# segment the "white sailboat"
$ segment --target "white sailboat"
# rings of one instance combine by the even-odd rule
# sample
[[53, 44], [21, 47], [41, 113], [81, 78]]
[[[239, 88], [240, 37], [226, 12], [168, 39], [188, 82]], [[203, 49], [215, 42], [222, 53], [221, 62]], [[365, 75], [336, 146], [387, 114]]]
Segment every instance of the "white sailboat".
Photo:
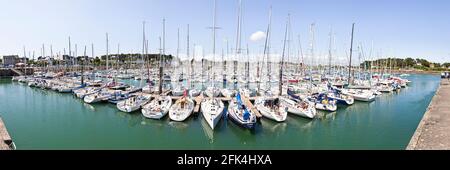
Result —
[[283, 97], [280, 97], [279, 99], [283, 106], [287, 107], [287, 112], [295, 115], [307, 118], [312, 119], [316, 116], [317, 112], [314, 103], [308, 101], [291, 99]]
[[86, 96], [83, 98], [84, 102], [90, 104], [99, 102], [106, 101], [112, 96], [112, 91], [111, 93], [110, 91], [106, 89]]
[[160, 119], [164, 117], [169, 111], [170, 107], [171, 109], [172, 102], [172, 98], [169, 96], [159, 96], [147, 104], [146, 104], [143, 106], [141, 111], [144, 117], [152, 119]]
[[175, 104], [170, 107], [169, 113], [169, 117], [171, 120], [180, 122], [183, 121], [189, 117], [192, 113], [194, 109], [195, 105], [193, 101], [187, 95], [187, 91], [185, 91], [185, 93], [182, 98], [178, 99]]
[[255, 105], [258, 110], [263, 116], [267, 118], [278, 122], [282, 122], [286, 120], [287, 116], [287, 111], [288, 109], [282, 105], [281, 106], [280, 100], [275, 98], [269, 97], [261, 97], [255, 100]]
[[[209, 91], [209, 95], [210, 94], [212, 98], [203, 99], [205, 100], [201, 103], [201, 108], [202, 114], [205, 119], [211, 128], [214, 129], [217, 124], [221, 118], [224, 110], [224, 105], [222, 101], [216, 98], [220, 93], [219, 89], [214, 87], [213, 83], [212, 86]], [[214, 61], [215, 51], [215, 36], [216, 24], [215, 26], [216, 20], [216, 1], [214, 1], [214, 5], [213, 36], [213, 59]]]
[[121, 101], [117, 103], [117, 107], [120, 111], [130, 113], [138, 110], [142, 108], [141, 107], [149, 102], [151, 98], [151, 96], [150, 94], [142, 93], [137, 93], [136, 95], [125, 100]]
[[350, 96], [354, 98], [354, 100], [366, 102], [369, 102], [374, 101], [376, 96], [374, 94], [371, 90], [352, 89], [342, 89], [342, 94]]

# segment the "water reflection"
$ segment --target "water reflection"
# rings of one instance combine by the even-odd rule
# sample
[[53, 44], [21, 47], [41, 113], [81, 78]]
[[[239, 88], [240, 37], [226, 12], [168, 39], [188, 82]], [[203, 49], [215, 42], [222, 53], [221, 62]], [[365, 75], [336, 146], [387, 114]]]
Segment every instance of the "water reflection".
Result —
[[122, 112], [120, 111], [116, 111], [116, 114], [120, 117], [124, 119], [128, 124], [131, 127], [135, 127], [137, 125], [141, 124], [141, 119], [142, 121], [141, 117], [142, 118], [140, 114], [137, 114], [137, 112], [129, 113]]
[[298, 128], [298, 129], [307, 130], [312, 128], [313, 124], [316, 120], [314, 119], [309, 119], [298, 116], [293, 115], [289, 114], [288, 115], [287, 120], [286, 120], [289, 124], [291, 126]]
[[94, 106], [90, 105], [92, 104], [84, 103], [83, 101], [83, 104], [84, 108], [85, 108], [91, 111], [95, 112], [96, 111]]
[[214, 132], [209, 126], [205, 119], [201, 118], [199, 119], [201, 119], [200, 122], [205, 135], [209, 140], [209, 143], [214, 143]]
[[264, 131], [265, 132], [267, 132], [281, 134], [285, 133], [287, 125], [287, 122], [277, 122], [270, 120], [262, 118], [260, 121], [260, 125]]
[[158, 128], [163, 128], [166, 124], [166, 120], [165, 122], [164, 118], [160, 120], [149, 119], [142, 116], [141, 115], [141, 120], [140, 124], [146, 126], [154, 126]]
[[184, 130], [188, 128], [189, 126], [189, 122], [181, 122], [173, 121], [169, 121], [168, 124], [172, 127], [178, 130]]

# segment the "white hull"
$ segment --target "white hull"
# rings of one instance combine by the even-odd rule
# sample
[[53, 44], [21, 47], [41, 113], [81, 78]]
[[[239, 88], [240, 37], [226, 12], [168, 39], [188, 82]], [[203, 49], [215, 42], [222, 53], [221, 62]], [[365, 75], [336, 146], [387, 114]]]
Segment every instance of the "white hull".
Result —
[[217, 124], [222, 117], [223, 112], [224, 108], [224, 105], [222, 101], [217, 99], [207, 99], [201, 103], [201, 108], [203, 117], [204, 117], [211, 129], [214, 129]]
[[286, 120], [287, 116], [287, 108], [285, 107], [278, 107], [278, 109], [272, 109], [264, 104], [265, 103], [265, 99], [261, 98], [259, 100], [258, 98], [255, 102], [256, 107], [261, 114], [265, 117], [269, 119], [273, 120], [277, 122], [282, 122]]
[[299, 103], [290, 99], [284, 98], [280, 98], [282, 105], [286, 106], [288, 109], [287, 108], [288, 113], [294, 114], [294, 115], [303, 117], [307, 118], [312, 119], [316, 116], [317, 113], [314, 103], [309, 102]]
[[172, 98], [169, 96], [165, 97], [162, 97], [158, 99], [154, 99], [149, 103], [143, 106], [141, 112], [142, 113], [144, 117], [152, 119], [160, 119], [164, 117], [169, 111], [170, 107], [172, 104]]
[[123, 101], [121, 101], [117, 103], [117, 107], [120, 111], [124, 112], [129, 113], [139, 110], [144, 105], [149, 102], [150, 98], [150, 95], [146, 94], [139, 94], [141, 95], [134, 96], [130, 98]]
[[193, 101], [191, 99], [187, 98], [182, 98], [178, 100], [177, 101], [172, 107], [170, 107], [169, 113], [169, 117], [171, 120], [181, 122], [185, 120], [191, 115], [193, 111], [195, 106]]

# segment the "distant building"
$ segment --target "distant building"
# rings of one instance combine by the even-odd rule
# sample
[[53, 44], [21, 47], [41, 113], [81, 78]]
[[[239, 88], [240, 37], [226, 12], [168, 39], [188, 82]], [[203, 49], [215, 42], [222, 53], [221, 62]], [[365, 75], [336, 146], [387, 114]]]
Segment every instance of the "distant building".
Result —
[[8, 56], [3, 56], [3, 65], [6, 66], [13, 66], [17, 63], [19, 62], [19, 56], [17, 55], [6, 55]]

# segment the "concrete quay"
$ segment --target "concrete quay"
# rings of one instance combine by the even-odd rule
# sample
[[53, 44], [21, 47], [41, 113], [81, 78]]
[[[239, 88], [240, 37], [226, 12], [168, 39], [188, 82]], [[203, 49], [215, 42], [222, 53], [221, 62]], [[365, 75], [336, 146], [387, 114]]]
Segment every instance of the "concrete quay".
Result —
[[450, 150], [450, 80], [446, 79], [442, 79], [440, 85], [427, 110], [424, 115], [406, 149], [409, 150]]

